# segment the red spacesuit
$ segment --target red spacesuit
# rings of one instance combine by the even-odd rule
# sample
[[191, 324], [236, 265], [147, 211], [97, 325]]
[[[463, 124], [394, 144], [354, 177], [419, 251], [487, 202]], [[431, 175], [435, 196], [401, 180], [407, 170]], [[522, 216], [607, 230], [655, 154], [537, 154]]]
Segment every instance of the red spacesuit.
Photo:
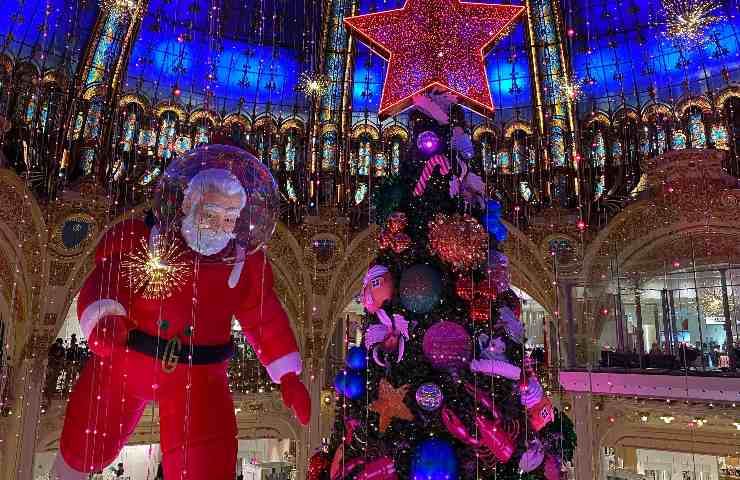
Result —
[[209, 261], [182, 243], [185, 261], [194, 267], [187, 281], [167, 298], [145, 298], [131, 287], [122, 263], [152, 235], [143, 222], [126, 220], [105, 235], [97, 248], [95, 268], [79, 293], [78, 308], [81, 326], [95, 354], [85, 367], [68, 403], [56, 471], [59, 478], [79, 478], [75, 474], [102, 470], [115, 459], [134, 430], [146, 406], [152, 401], [158, 404], [164, 472], [167, 479], [210, 480], [232, 480], [235, 476], [237, 445], [237, 426], [227, 378], [227, 364], [232, 352], [230, 336], [233, 316], [237, 318], [245, 334], [273, 381], [280, 383], [284, 401], [303, 424], [307, 423], [310, 415], [310, 396], [298, 377], [302, 367], [298, 346], [287, 317], [274, 292], [271, 266], [261, 250], [234, 264]]

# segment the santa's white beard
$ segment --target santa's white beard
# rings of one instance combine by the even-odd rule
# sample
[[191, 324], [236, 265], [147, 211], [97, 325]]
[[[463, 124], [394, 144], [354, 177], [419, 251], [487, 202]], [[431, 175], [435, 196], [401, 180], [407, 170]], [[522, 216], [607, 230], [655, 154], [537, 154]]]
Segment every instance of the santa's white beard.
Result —
[[208, 256], [216, 254], [222, 251], [235, 236], [233, 233], [198, 227], [195, 220], [194, 208], [192, 208], [190, 213], [182, 220], [181, 234], [190, 248], [203, 255]]

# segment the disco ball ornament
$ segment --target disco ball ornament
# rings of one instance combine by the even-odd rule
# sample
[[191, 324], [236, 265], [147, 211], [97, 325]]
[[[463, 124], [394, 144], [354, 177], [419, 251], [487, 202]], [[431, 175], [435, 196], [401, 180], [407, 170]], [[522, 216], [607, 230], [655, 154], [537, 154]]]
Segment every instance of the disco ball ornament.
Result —
[[[162, 176], [155, 192], [155, 213], [158, 223], [157, 227], [161, 235], [182, 235], [190, 247], [203, 255], [203, 260], [230, 263], [242, 261], [245, 255], [252, 253], [267, 243], [273, 235], [279, 215], [279, 195], [276, 183], [266, 166], [251, 154], [239, 148], [226, 145], [203, 145], [184, 154], [173, 161]], [[204, 207], [207, 203], [220, 210], [215, 219], [211, 209], [207, 213]]]
[[427, 155], [431, 155], [435, 153], [439, 150], [441, 142], [438, 136], [432, 131], [425, 131], [418, 135], [417, 140], [417, 147], [423, 154]]
[[439, 301], [442, 289], [440, 275], [438, 271], [426, 264], [417, 264], [405, 270], [402, 274], [400, 284], [400, 296], [402, 304], [408, 309], [416, 313], [424, 314], [429, 312], [436, 306]]
[[439, 439], [430, 439], [422, 442], [415, 449], [412, 461], [411, 470], [411, 480], [454, 480], [458, 479], [458, 462], [453, 447], [449, 442]]
[[454, 371], [459, 370], [467, 366], [471, 360], [472, 350], [471, 339], [466, 329], [462, 326], [456, 323], [449, 321], [440, 321], [431, 326], [425, 333], [422, 346], [424, 355], [433, 367], [440, 370], [447, 370]]
[[416, 392], [416, 400], [418, 405], [423, 409], [427, 411], [435, 411], [441, 406], [444, 398], [442, 391], [438, 385], [433, 383], [427, 383], [420, 385]]
[[347, 367], [353, 370], [360, 371], [365, 370], [367, 366], [367, 351], [361, 347], [356, 346], [349, 349], [346, 359], [346, 363]]

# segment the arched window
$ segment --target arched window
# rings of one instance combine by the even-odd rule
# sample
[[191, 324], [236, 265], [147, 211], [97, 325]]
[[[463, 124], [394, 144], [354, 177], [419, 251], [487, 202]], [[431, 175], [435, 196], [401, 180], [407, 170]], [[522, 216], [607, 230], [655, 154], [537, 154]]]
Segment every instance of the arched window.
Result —
[[692, 148], [700, 148], [698, 149], [706, 148], [706, 142], [707, 142], [705, 126], [703, 122], [701, 110], [697, 107], [691, 107], [688, 116], [688, 128], [690, 144]]
[[358, 175], [369, 176], [370, 167], [372, 156], [372, 150], [370, 137], [366, 134], [363, 134], [359, 139], [357, 152], [358, 166]]
[[606, 161], [606, 145], [603, 133], [600, 127], [597, 127], [590, 147], [591, 165], [595, 168], [604, 168]]
[[335, 131], [331, 130], [326, 132], [322, 135], [321, 150], [321, 169], [324, 171], [331, 171], [335, 169], [337, 165], [337, 161], [336, 157], [337, 153], [337, 135]]
[[391, 172], [395, 175], [399, 173], [402, 154], [401, 152], [402, 148], [402, 140], [399, 136], [395, 136], [391, 139], [390, 148], [390, 156]]
[[493, 134], [489, 132], [485, 132], [480, 136], [479, 144], [481, 159], [484, 171], [488, 174], [492, 174], [497, 165], [494, 139]]
[[178, 118], [177, 113], [171, 110], [165, 110], [160, 117], [157, 146], [157, 157], [167, 162], [176, 156], [176, 144], [178, 125]]
[[282, 169], [286, 172], [295, 172], [302, 160], [301, 155], [303, 142], [300, 128], [292, 126], [283, 132], [283, 140], [284, 152]]

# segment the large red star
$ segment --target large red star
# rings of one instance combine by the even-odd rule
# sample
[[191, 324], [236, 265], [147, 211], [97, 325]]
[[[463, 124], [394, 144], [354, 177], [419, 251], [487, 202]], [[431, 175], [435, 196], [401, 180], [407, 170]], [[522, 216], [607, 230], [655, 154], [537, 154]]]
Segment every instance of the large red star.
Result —
[[381, 103], [379, 116], [386, 117], [400, 112], [411, 106], [413, 95], [431, 90], [447, 90], [458, 96], [460, 103], [482, 114], [491, 114], [494, 108], [483, 58], [496, 41], [508, 31], [508, 27], [525, 11], [523, 6], [460, 2], [460, 0], [407, 0], [402, 8], [376, 13], [349, 17], [344, 20], [347, 28], [389, 62]]

